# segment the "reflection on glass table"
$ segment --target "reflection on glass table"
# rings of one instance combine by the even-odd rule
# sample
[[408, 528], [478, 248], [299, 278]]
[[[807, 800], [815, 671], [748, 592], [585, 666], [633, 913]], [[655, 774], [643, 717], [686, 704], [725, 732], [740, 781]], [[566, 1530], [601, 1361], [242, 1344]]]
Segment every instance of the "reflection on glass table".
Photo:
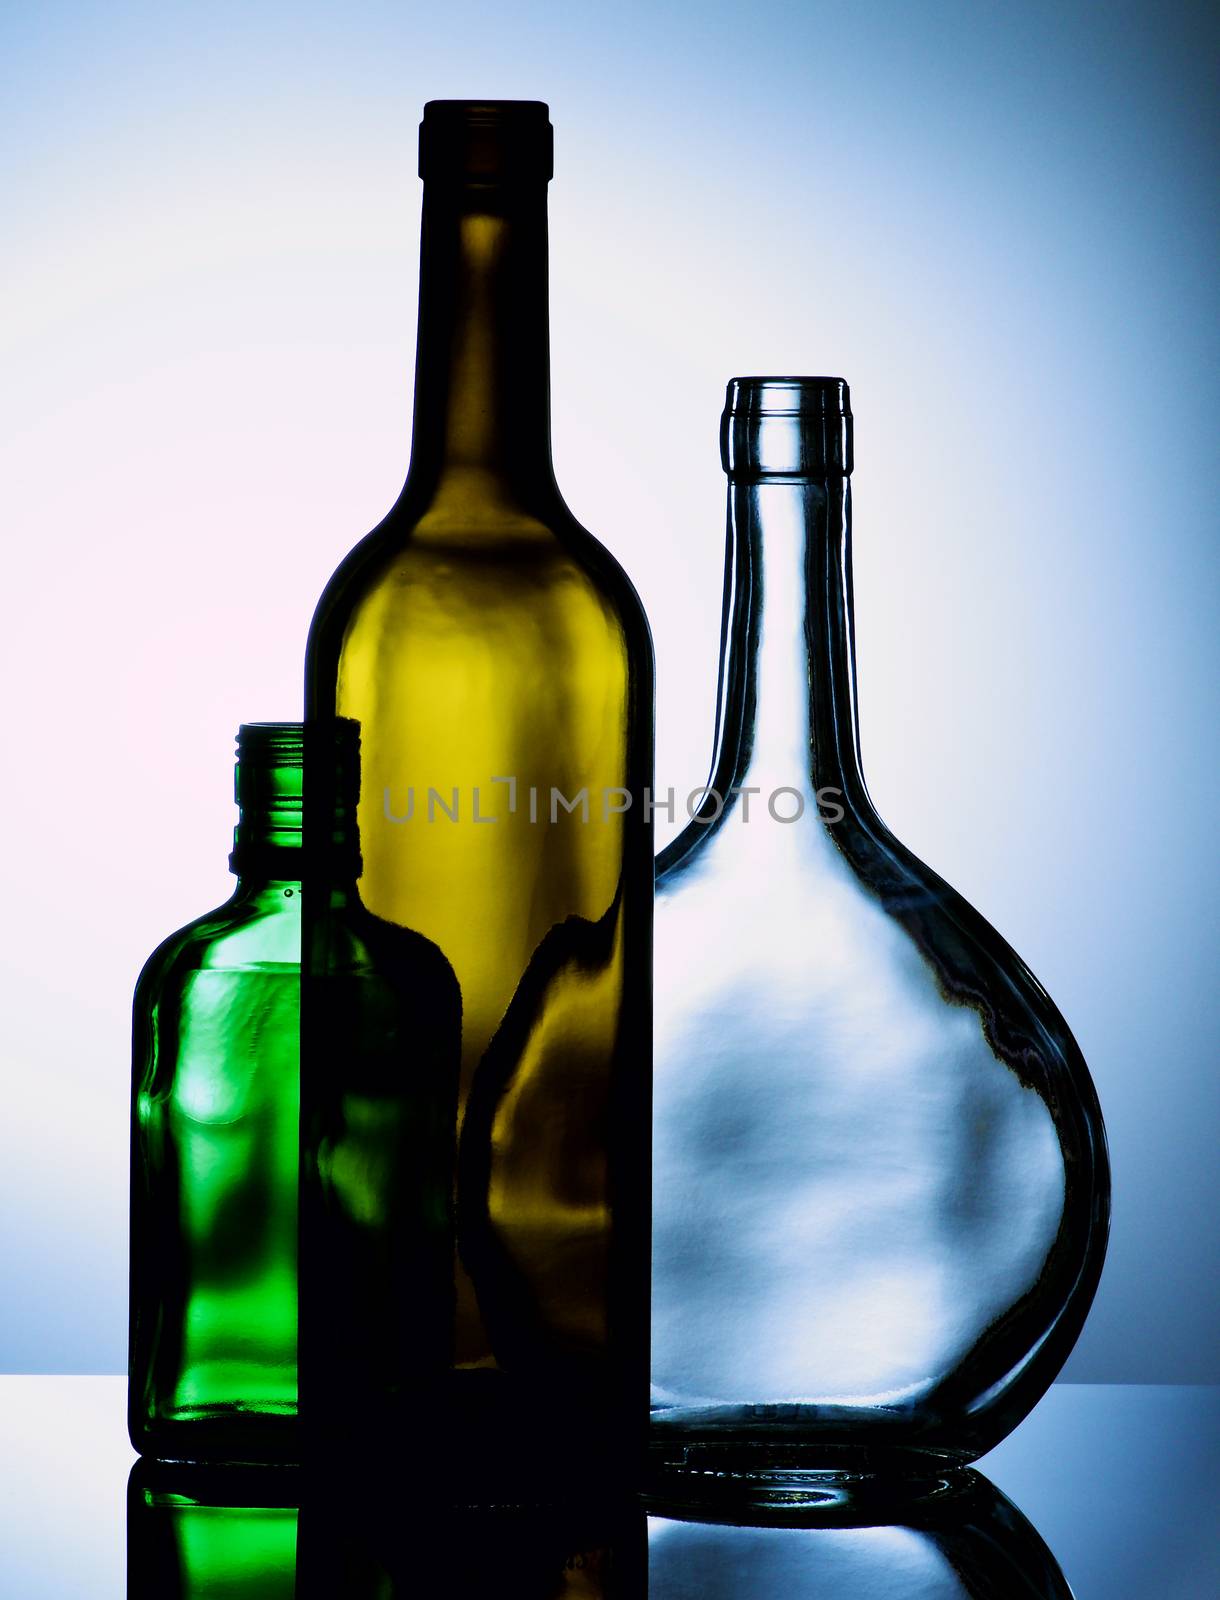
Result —
[[[465, 1511], [421, 1504], [344, 1460], [337, 1485], [321, 1495], [305, 1493], [289, 1468], [269, 1494], [250, 1477], [175, 1487], [146, 1465], [131, 1477], [133, 1563], [127, 1588], [128, 1490], [133, 1460], [124, 1428], [124, 1380], [119, 1377], [0, 1376], [0, 1598], [10, 1600], [136, 1600], [141, 1594], [172, 1600], [207, 1575], [211, 1600], [421, 1596], [514, 1600], [649, 1596], [647, 1600], [806, 1600], [924, 1600], [925, 1596], [989, 1595], [1004, 1600], [1073, 1593], [1077, 1600], [1218, 1600], [1220, 1553], [1215, 1508], [1220, 1495], [1220, 1387], [1055, 1385], [1027, 1420], [982, 1463], [991, 1483], [963, 1477], [950, 1494], [932, 1484], [898, 1509], [862, 1486], [818, 1502], [816, 1483], [787, 1496], [770, 1483], [743, 1508], [742, 1485], [698, 1484], [699, 1509], [680, 1483], [653, 1484], [666, 1497], [620, 1515], [589, 1496], [573, 1512]], [[407, 1443], [403, 1471], [416, 1494], [422, 1485]], [[563, 1482], [556, 1488], [579, 1497], [582, 1485]]]
[[644, 1512], [631, 1502], [616, 1507], [580, 1504], [457, 1506], [438, 1499], [404, 1461], [401, 1478], [391, 1482], [349, 1458], [334, 1475], [307, 1475], [292, 1469], [199, 1468], [139, 1461], [132, 1470], [128, 1486], [127, 1547], [129, 1600], [368, 1600], [395, 1600], [435, 1593], [461, 1600], [502, 1596], [516, 1600], [598, 1600], [610, 1596], [644, 1597], [648, 1593]]
[[653, 1516], [631, 1505], [451, 1507], [365, 1481], [358, 1464], [346, 1463], [342, 1482], [310, 1482], [293, 1473], [174, 1467], [141, 1462], [131, 1472], [128, 1501], [128, 1594], [134, 1600], [323, 1600], [407, 1600], [435, 1586], [453, 1600], [483, 1600], [492, 1595], [530, 1600], [832, 1600], [1071, 1600], [1071, 1593], [1052, 1555], [1028, 1521], [980, 1473], [962, 1470], [905, 1490], [869, 1482], [818, 1485], [811, 1477], [791, 1497], [770, 1493], [758, 1503], [705, 1504], [707, 1486], [677, 1479], [659, 1487]]

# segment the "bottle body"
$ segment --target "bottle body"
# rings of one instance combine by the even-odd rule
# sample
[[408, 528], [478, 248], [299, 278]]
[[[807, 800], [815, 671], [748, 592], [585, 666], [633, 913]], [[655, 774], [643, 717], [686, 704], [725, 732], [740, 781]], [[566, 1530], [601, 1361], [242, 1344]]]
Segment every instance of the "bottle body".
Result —
[[315, 882], [311, 873], [302, 992], [301, 1245], [301, 1363], [305, 1453], [311, 1460], [362, 1441], [361, 1421], [404, 1405], [404, 1375], [436, 1371], [447, 1355], [452, 1332], [453, 1164], [461, 1021], [460, 997], [452, 969], [432, 943], [367, 911], [350, 884]]
[[1036, 980], [988, 924], [892, 836], [871, 807], [858, 764], [851, 638], [849, 493], [850, 439], [845, 386], [784, 390], [780, 380], [742, 380], [726, 414], [730, 558], [718, 758], [702, 813], [664, 857], [658, 884], [653, 1421], [659, 1448], [783, 1453], [835, 1465], [900, 1466], [918, 1456], [971, 1460], [1015, 1425], [1046, 1388], [1074, 1343], [1100, 1274], [1108, 1214], [1108, 1169], [1097, 1097], [1070, 1031]]
[[[352, 1326], [342, 1361], [324, 1309], [345, 1243], [365, 1225], [323, 1170], [320, 1129], [341, 1138], [354, 1063], [321, 1043], [326, 1030], [305, 1025], [303, 1158], [331, 1227], [326, 1248], [306, 1248], [302, 1264], [302, 1406], [316, 1372], [319, 1413], [386, 1437], [388, 1404], [419, 1437], [458, 1457], [511, 1458], [574, 1448], [596, 1456], [643, 1421], [647, 1365], [651, 830], [642, 795], [652, 776], [652, 649], [640, 604], [621, 570], [564, 506], [550, 468], [547, 405], [545, 171], [514, 167], [546, 108], [462, 107], [443, 110], [425, 195], [414, 445], [409, 477], [397, 505], [338, 571], [315, 613], [307, 660], [307, 716], [320, 730], [341, 717], [360, 725], [362, 869], [354, 891], [363, 911], [445, 965], [460, 1001], [454, 1073], [446, 1066], [444, 1149], [451, 1234], [445, 1275], [414, 1298], [441, 1341], [415, 1345], [373, 1391], [363, 1387], [356, 1352], [371, 1333]], [[322, 926], [307, 935], [307, 992], [325, 1012], [338, 958]], [[305, 836], [326, 834], [334, 806], [322, 774], [309, 776]], [[386, 951], [378, 970], [408, 997], [435, 993]], [[419, 1086], [414, 1027], [405, 1028], [397, 1102]], [[380, 1116], [398, 1116], [391, 1072]], [[467, 171], [490, 151], [493, 174]], [[324, 883], [308, 902], [326, 904]]]
[[233, 861], [243, 860], [237, 891], [227, 904], [166, 940], [151, 956], [138, 981], [133, 1008], [133, 1053], [129, 1429], [139, 1452], [171, 1459], [264, 1461], [294, 1457], [296, 1411], [300, 894], [299, 870], [300, 725], [246, 725], [239, 736], [239, 791], [285, 786], [296, 826], [248, 794]]

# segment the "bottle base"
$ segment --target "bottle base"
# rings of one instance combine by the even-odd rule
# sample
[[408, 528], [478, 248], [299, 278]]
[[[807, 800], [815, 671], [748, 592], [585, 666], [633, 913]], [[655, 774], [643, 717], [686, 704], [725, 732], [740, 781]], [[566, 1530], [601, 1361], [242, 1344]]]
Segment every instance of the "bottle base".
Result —
[[170, 1416], [132, 1421], [129, 1430], [131, 1443], [140, 1456], [161, 1462], [211, 1466], [278, 1466], [298, 1464], [302, 1456], [296, 1411], [266, 1412], [234, 1407], [209, 1406], [180, 1409]]
[[944, 1420], [915, 1406], [895, 1407], [788, 1403], [778, 1404], [654, 1408], [649, 1422], [649, 1483], [663, 1477], [675, 1489], [684, 1481], [705, 1483], [709, 1491], [731, 1497], [736, 1492], [750, 1498], [775, 1496], [778, 1504], [806, 1494], [814, 1504], [839, 1494], [838, 1484], [872, 1476], [934, 1481], [943, 1473], [966, 1465], [981, 1453], [972, 1440], [947, 1440]]

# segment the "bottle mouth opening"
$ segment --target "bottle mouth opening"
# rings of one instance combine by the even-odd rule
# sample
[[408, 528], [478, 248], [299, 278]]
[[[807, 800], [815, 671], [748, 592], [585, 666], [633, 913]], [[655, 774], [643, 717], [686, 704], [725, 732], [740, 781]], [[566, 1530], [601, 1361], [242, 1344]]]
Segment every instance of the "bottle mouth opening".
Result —
[[727, 386], [725, 412], [732, 415], [781, 416], [799, 417], [806, 416], [846, 418], [851, 416], [849, 386], [843, 378], [827, 376], [747, 376], [731, 378]]

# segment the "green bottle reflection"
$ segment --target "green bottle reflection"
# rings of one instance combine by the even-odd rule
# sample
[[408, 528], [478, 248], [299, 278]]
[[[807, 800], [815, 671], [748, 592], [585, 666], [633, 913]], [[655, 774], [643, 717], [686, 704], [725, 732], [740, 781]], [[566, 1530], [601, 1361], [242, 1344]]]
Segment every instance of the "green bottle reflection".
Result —
[[300, 724], [246, 724], [239, 730], [236, 790], [240, 814], [230, 864], [239, 881], [230, 901], [170, 937], [148, 959], [135, 991], [133, 1031], [129, 1431], [137, 1451], [177, 1459], [267, 1460], [293, 1456], [296, 1414], [298, 1102], [302, 736]]
[[270, 1600], [294, 1600], [296, 1589], [296, 1555], [300, 1498], [299, 1473], [295, 1468], [203, 1467], [140, 1461], [133, 1468], [127, 1484], [127, 1593], [130, 1600]]
[[412, 1600], [424, 1594], [443, 1594], [451, 1600], [645, 1600], [647, 1593], [645, 1518], [638, 1506], [550, 1504], [458, 1507], [422, 1496], [418, 1481], [399, 1486], [360, 1457], [343, 1459], [342, 1472], [305, 1473], [295, 1468], [220, 1468], [140, 1461], [128, 1482], [128, 1600]]

